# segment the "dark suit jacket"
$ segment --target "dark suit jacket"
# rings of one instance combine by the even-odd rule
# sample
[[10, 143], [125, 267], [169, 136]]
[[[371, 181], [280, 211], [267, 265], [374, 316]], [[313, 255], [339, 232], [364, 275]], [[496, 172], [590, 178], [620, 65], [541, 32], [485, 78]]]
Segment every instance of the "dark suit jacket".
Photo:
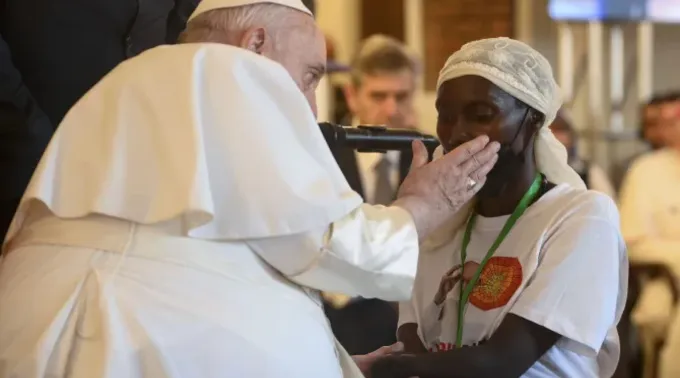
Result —
[[[351, 355], [366, 354], [386, 345], [390, 345], [396, 342], [396, 333], [398, 318], [398, 313], [390, 303], [376, 299], [359, 299], [351, 302], [343, 308], [339, 309], [334, 308], [328, 304], [325, 307], [325, 311], [335, 335], [338, 340]], [[330, 149], [351, 187], [363, 197], [365, 196], [354, 150], [338, 149]], [[412, 152], [404, 150], [401, 154], [400, 163], [400, 182], [402, 182], [408, 172], [412, 157]]]
[[[336, 149], [331, 148], [331, 151], [349, 184], [351, 188], [361, 195], [363, 197], [365, 197], [361, 176], [359, 169], [355, 151], [351, 150], [338, 148]], [[412, 151], [402, 151], [399, 164], [399, 183], [403, 182], [409, 170], [412, 158]]]
[[176, 39], [199, 0], [73, 0], [69, 1], [47, 0], [0, 0], [4, 5], [1, 14], [0, 29], [12, 53], [14, 65], [23, 76], [24, 83], [53, 124], [57, 125], [74, 103], [105, 75], [121, 62], [148, 49]]
[[4, 239], [4, 235], [11, 221], [19, 201], [43, 152], [50, 140], [53, 130], [53, 125], [39, 107], [24, 83], [19, 72], [13, 65], [9, 48], [0, 34], [0, 179], [2, 183], [0, 187], [0, 239]]
[[124, 60], [145, 50], [176, 39], [199, 0], [73, 0], [69, 1], [47, 0], [0, 0], [0, 179], [4, 183], [0, 189], [0, 238], [4, 235], [32, 173], [56, 127], [75, 102], [112, 69]]

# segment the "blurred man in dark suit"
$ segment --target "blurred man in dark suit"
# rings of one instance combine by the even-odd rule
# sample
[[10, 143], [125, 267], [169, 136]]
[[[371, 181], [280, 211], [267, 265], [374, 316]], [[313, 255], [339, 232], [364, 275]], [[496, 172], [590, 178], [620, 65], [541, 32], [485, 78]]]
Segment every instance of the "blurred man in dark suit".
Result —
[[4, 184], [0, 190], [0, 238], [3, 238], [31, 175], [54, 131], [66, 113], [77, 100], [112, 69], [124, 60], [158, 45], [175, 42], [199, 0], [122, 0], [114, 1], [96, 0], [81, 2], [64, 2], [53, 0], [0, 0], [0, 178]]
[[[384, 125], [394, 128], [416, 128], [416, 115], [414, 107], [414, 99], [418, 72], [415, 59], [398, 40], [382, 35], [376, 35], [364, 41], [351, 66], [351, 81], [344, 93], [352, 118], [342, 123], [356, 125]], [[397, 310], [389, 303], [375, 299], [349, 298], [340, 294], [325, 293], [326, 312], [337, 338], [351, 354], [365, 354], [385, 345], [396, 343]], [[359, 153], [349, 150], [336, 149], [333, 153], [351, 187], [363, 196], [366, 202], [377, 204], [389, 204], [394, 198], [397, 188], [407, 173], [412, 157], [411, 152], [391, 151], [385, 154], [377, 153]]]
[[31, 176], [50, 139], [54, 129], [51, 122], [40, 108], [23, 81], [22, 76], [15, 66], [8, 46], [0, 34], [0, 178], [3, 183], [0, 187], [0, 239], [4, 239], [4, 234], [8, 228], [20, 199]]
[[[351, 66], [351, 81], [344, 92], [352, 118], [344, 121], [353, 125], [384, 125], [395, 128], [416, 128], [416, 117], [414, 102], [417, 77], [416, 60], [411, 56], [402, 43], [390, 37], [382, 35], [376, 35], [365, 40]], [[342, 169], [353, 188], [364, 196], [367, 202], [378, 204], [390, 203], [410, 164], [410, 152], [391, 152], [386, 154], [372, 153], [355, 154], [337, 150], [336, 156]]]

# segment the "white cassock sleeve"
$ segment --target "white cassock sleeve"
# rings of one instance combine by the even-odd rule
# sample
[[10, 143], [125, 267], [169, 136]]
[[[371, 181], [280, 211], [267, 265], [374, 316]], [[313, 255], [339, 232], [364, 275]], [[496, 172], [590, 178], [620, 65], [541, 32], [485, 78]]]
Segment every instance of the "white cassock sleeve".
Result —
[[548, 235], [543, 245], [538, 267], [510, 311], [514, 314], [553, 331], [563, 337], [557, 342], [573, 352], [588, 356], [596, 356], [600, 349], [609, 330], [617, 324], [624, 308], [627, 292], [628, 263], [624, 245], [618, 229], [618, 219], [614, 203], [602, 194], [597, 197], [575, 207], [569, 217], [552, 233]]
[[389, 301], [405, 300], [410, 298], [417, 268], [419, 244], [417, 232], [410, 214], [400, 207], [388, 207], [363, 204], [348, 215], [330, 225], [320, 225], [318, 229], [301, 234], [279, 237], [251, 240], [247, 243], [264, 260], [291, 280], [301, 285], [315, 289], [368, 298], [378, 298]]

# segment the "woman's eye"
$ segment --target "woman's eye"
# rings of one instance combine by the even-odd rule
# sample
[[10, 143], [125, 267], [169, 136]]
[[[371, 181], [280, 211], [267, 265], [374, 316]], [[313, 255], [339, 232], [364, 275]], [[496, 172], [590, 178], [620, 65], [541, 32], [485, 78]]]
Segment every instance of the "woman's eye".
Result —
[[476, 106], [469, 109], [466, 113], [466, 117], [469, 122], [478, 123], [486, 123], [490, 122], [495, 118], [496, 112], [492, 108], [485, 106]]
[[438, 116], [438, 122], [441, 123], [450, 124], [455, 122], [455, 117], [452, 115], [451, 114], [439, 113]]

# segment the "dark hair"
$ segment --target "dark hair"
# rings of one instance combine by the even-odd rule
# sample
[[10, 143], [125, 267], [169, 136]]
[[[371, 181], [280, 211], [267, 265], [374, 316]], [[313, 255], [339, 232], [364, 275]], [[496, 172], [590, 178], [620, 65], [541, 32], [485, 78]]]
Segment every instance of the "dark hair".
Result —
[[353, 83], [357, 86], [361, 84], [361, 80], [364, 75], [374, 75], [384, 73], [396, 73], [404, 70], [408, 70], [415, 74], [417, 70], [417, 65], [413, 56], [408, 52], [403, 44], [397, 40], [391, 37], [383, 35], [374, 35], [365, 40], [361, 46], [351, 65], [351, 74]]
[[643, 140], [645, 139], [645, 128], [644, 124], [645, 120], [645, 112], [646, 108], [652, 106], [656, 106], [666, 104], [672, 102], [680, 101], [680, 92], [676, 91], [672, 91], [670, 92], [654, 94], [649, 100], [641, 106], [640, 123], [638, 130], [638, 137]]

